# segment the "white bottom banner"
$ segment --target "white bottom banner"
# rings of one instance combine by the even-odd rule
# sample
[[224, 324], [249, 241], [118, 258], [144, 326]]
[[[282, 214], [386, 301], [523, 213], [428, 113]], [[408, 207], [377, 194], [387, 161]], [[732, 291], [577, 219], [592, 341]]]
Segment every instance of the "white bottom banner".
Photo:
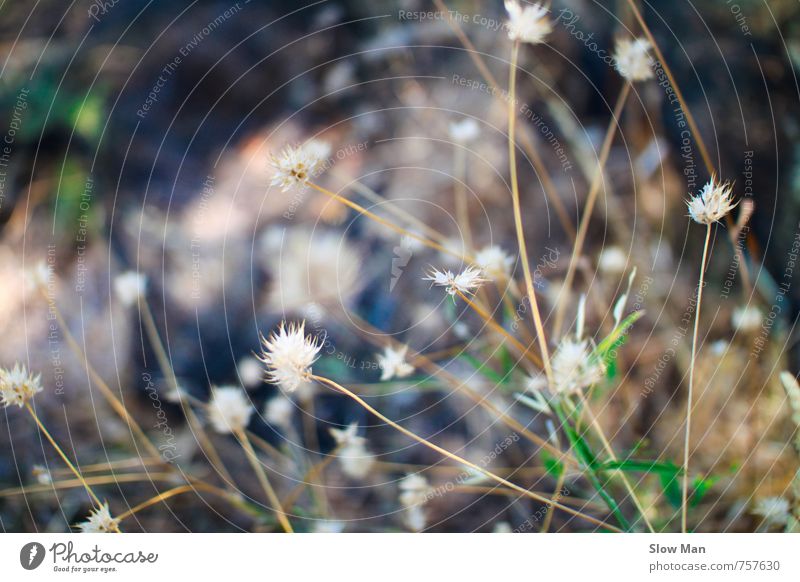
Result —
[[156, 575], [156, 580], [185, 579], [187, 575], [201, 574], [204, 581], [218, 575], [223, 581], [246, 580], [254, 575], [264, 579], [284, 579], [404, 582], [437, 578], [482, 581], [549, 576], [570, 580], [601, 575], [612, 580], [763, 580], [800, 580], [800, 535], [780, 534], [621, 534], [553, 534], [549, 535], [477, 534], [125, 534], [117, 535], [5, 534], [0, 537], [0, 565], [4, 580], [62, 580], [69, 579], [142, 580]]

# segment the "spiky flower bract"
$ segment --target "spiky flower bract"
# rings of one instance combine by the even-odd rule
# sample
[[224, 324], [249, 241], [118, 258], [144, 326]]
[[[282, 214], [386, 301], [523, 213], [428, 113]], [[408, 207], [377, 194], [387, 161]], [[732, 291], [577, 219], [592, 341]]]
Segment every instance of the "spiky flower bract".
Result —
[[605, 373], [605, 367], [601, 359], [594, 354], [593, 346], [590, 340], [566, 337], [559, 345], [552, 358], [553, 384], [552, 389], [554, 393], [563, 395], [578, 392], [601, 381]]
[[723, 183], [717, 182], [716, 178], [713, 177], [703, 188], [700, 194], [691, 198], [687, 202], [690, 217], [696, 222], [702, 224], [709, 225], [720, 220], [726, 216], [736, 205], [732, 198], [732, 185], [728, 182]]
[[546, 36], [552, 32], [552, 23], [548, 17], [549, 9], [540, 2], [522, 6], [518, 0], [506, 0], [504, 4], [510, 18], [506, 25], [509, 38], [513, 41], [517, 41], [535, 44], [544, 42]]
[[25, 366], [16, 363], [12, 369], [0, 368], [0, 406], [5, 408], [10, 406], [15, 405], [21, 408], [37, 394], [42, 391], [41, 379], [41, 375], [34, 375], [29, 373]]
[[648, 80], [654, 77], [654, 73], [653, 68], [654, 62], [649, 53], [652, 47], [649, 41], [643, 38], [638, 38], [633, 40], [625, 38], [617, 41], [614, 55], [615, 67], [620, 74], [626, 79], [631, 82], [643, 81]]
[[118, 530], [118, 523], [116, 519], [112, 518], [109, 507], [106, 501], [102, 506], [91, 511], [86, 521], [77, 524], [76, 527], [83, 533], [112, 533]]
[[427, 280], [432, 281], [432, 285], [445, 287], [448, 294], [455, 297], [459, 292], [465, 295], [472, 295], [481, 285], [488, 281], [483, 276], [483, 271], [479, 268], [470, 266], [456, 276], [450, 270], [440, 271], [438, 269], [432, 268], [423, 280]]
[[279, 186], [284, 193], [296, 185], [304, 185], [313, 177], [317, 175], [324, 169], [325, 163], [330, 152], [330, 147], [327, 143], [314, 140], [299, 147], [286, 146], [277, 156], [273, 156], [271, 162], [274, 172], [271, 185]]
[[273, 332], [269, 338], [262, 337], [262, 352], [260, 360], [267, 366], [267, 379], [288, 392], [294, 391], [302, 384], [307, 382], [311, 374], [311, 367], [318, 357], [321, 346], [315, 338], [305, 335], [305, 321], [299, 324], [293, 323], [287, 326], [286, 322], [282, 322], [277, 332]]
[[386, 346], [383, 353], [376, 355], [381, 372], [381, 380], [385, 381], [395, 377], [398, 378], [403, 378], [408, 376], [414, 372], [414, 367], [406, 361], [406, 355], [409, 347], [404, 345], [396, 349], [391, 346]]
[[211, 400], [208, 405], [208, 415], [209, 421], [216, 432], [224, 434], [243, 431], [249, 422], [253, 408], [244, 391], [237, 387], [230, 386], [213, 388]]

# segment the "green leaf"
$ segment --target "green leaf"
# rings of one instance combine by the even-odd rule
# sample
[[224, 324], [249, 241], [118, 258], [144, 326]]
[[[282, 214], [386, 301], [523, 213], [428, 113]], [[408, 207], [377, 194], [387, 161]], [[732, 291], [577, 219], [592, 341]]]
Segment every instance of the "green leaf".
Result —
[[629, 330], [633, 325], [637, 321], [644, 315], [644, 311], [636, 311], [627, 316], [610, 334], [599, 343], [596, 350], [598, 355], [604, 359], [608, 358], [608, 353], [616, 347], [618, 341], [623, 341]]
[[488, 362], [484, 362], [469, 353], [463, 352], [458, 356], [467, 362], [479, 373], [480, 373], [497, 385], [504, 384], [508, 376], [504, 377], [490, 367], [489, 368]]
[[542, 450], [541, 454], [543, 465], [548, 474], [557, 479], [564, 473], [564, 467], [562, 463], [546, 450]]
[[664, 462], [645, 460], [628, 459], [620, 461], [610, 461], [603, 463], [600, 467], [601, 470], [617, 470], [626, 472], [649, 473], [661, 475], [672, 478], [683, 474], [682, 468], [670, 462]]

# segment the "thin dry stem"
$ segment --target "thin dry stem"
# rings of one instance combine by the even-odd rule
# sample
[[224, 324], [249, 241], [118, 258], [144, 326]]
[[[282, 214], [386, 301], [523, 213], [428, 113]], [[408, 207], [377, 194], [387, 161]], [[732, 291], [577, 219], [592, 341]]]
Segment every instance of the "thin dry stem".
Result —
[[102, 507], [102, 503], [81, 474], [67, 456], [38, 417], [30, 403], [26, 403], [25, 407], [41, 431], [70, 470], [81, 483], [84, 487], [97, 508]]
[[708, 223], [706, 233], [700, 271], [695, 312], [689, 375], [689, 386], [687, 398], [687, 405], [684, 450], [681, 513], [681, 531], [686, 534], [687, 528], [688, 498], [689, 468], [691, 419], [693, 404], [694, 377], [697, 351], [697, 345], [700, 314], [707, 258], [708, 254], [712, 225]]
[[554, 337], [560, 337], [563, 325], [566, 308], [569, 298], [577, 264], [582, 252], [594, 208], [603, 180], [605, 165], [607, 161], [622, 111], [630, 91], [630, 83], [625, 83], [619, 95], [610, 120], [601, 149], [598, 161], [598, 165], [592, 181], [575, 241], [568, 268], [562, 287], [561, 296], [557, 306], [554, 324]]
[[375, 214], [358, 204], [345, 197], [324, 188], [312, 182], [307, 182], [310, 187], [322, 193], [347, 206], [366, 217], [388, 228], [401, 235], [407, 236], [434, 250], [451, 255], [461, 260], [467, 260], [472, 263], [472, 257], [462, 255], [440, 244], [408, 230], [394, 223]]
[[282, 507], [279, 499], [269, 480], [263, 467], [258, 459], [250, 441], [245, 431], [239, 430], [234, 433], [241, 444], [252, 467], [253, 468], [270, 504], [275, 512], [282, 527], [286, 533], [293, 533], [294, 531]]
[[328, 386], [352, 399], [372, 414], [399, 432], [442, 455], [481, 473], [500, 484], [536, 501], [557, 508], [570, 514], [586, 520], [600, 527], [606, 528], [612, 531], [621, 532], [618, 528], [588, 515], [582, 513], [559, 503], [554, 502], [546, 497], [519, 486], [429, 441], [393, 421], [378, 411], [358, 396], [334, 381], [324, 377], [313, 375], [310, 378]]
[[516, 122], [515, 98], [516, 86], [516, 73], [519, 49], [519, 42], [517, 41], [513, 44], [509, 78], [508, 133], [509, 160], [513, 208], [516, 231], [526, 287], [538, 340], [545, 373], [548, 381], [552, 386], [553, 378], [546, 338], [536, 297], [528, 256], [524, 230], [522, 223], [519, 188], [517, 176], [515, 132]]

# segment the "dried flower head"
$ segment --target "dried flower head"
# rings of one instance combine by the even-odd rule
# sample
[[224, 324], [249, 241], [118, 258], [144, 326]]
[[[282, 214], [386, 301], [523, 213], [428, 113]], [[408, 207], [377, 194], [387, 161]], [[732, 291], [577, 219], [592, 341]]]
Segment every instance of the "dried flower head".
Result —
[[505, 6], [509, 16], [509, 20], [506, 25], [509, 38], [513, 41], [525, 42], [535, 44], [543, 42], [546, 36], [552, 32], [552, 23], [548, 18], [549, 9], [540, 2], [522, 6], [518, 0], [505, 0]]
[[383, 353], [376, 356], [380, 367], [382, 371], [380, 380], [385, 381], [395, 377], [398, 378], [403, 378], [408, 376], [414, 372], [414, 366], [410, 364], [406, 361], [406, 355], [409, 347], [404, 345], [396, 349], [391, 346], [386, 346]]
[[408, 474], [399, 484], [400, 493], [399, 498], [399, 502], [405, 508], [404, 516], [404, 520], [407, 526], [413, 531], [420, 531], [425, 528], [427, 521], [427, 517], [423, 505], [427, 502], [430, 486], [426, 478], [418, 474]]
[[617, 40], [614, 56], [615, 67], [620, 74], [626, 79], [631, 82], [643, 81], [648, 80], [654, 77], [654, 73], [653, 68], [654, 62], [649, 53], [652, 47], [649, 41], [643, 38], [638, 38], [633, 40], [626, 38]]
[[789, 519], [790, 511], [790, 505], [789, 501], [782, 497], [773, 496], [775, 497], [760, 498], [756, 503], [752, 510], [754, 514], [760, 516], [763, 520], [765, 526], [770, 527], [780, 527], [785, 526]]
[[252, 356], [246, 356], [237, 361], [237, 371], [240, 379], [243, 385], [246, 389], [252, 389], [261, 385], [264, 380], [264, 370], [258, 359]]
[[554, 354], [551, 362], [554, 386], [553, 391], [558, 394], [567, 394], [574, 393], [598, 383], [603, 379], [605, 372], [605, 367], [602, 361], [594, 352], [593, 346], [590, 340], [573, 338], [568, 337], [562, 340]]
[[140, 297], [144, 296], [147, 286], [147, 276], [134, 271], [129, 271], [117, 276], [114, 280], [114, 290], [117, 298], [124, 306], [128, 307], [136, 303]]
[[624, 251], [619, 247], [615, 246], [604, 248], [600, 254], [598, 260], [598, 268], [601, 272], [613, 275], [618, 275], [622, 273], [627, 269], [628, 261], [628, 257]]
[[731, 319], [733, 327], [737, 330], [745, 333], [752, 332], [759, 329], [762, 325], [763, 317], [761, 310], [756, 305], [748, 305], [735, 308], [732, 313]]
[[319, 174], [324, 168], [326, 160], [330, 153], [330, 146], [324, 142], [314, 140], [302, 146], [296, 147], [286, 146], [278, 156], [273, 156], [271, 164], [274, 170], [271, 186], [279, 186], [284, 193], [296, 185], [304, 185], [313, 177]]
[[456, 276], [450, 270], [440, 271], [434, 268], [429, 271], [428, 276], [423, 278], [423, 280], [431, 280], [433, 285], [446, 287], [447, 293], [454, 297], [459, 293], [466, 295], [470, 295], [488, 280], [483, 277], [483, 271], [479, 268], [470, 266]]
[[107, 502], [100, 507], [91, 511], [86, 521], [79, 523], [75, 526], [83, 533], [112, 533], [118, 531], [118, 523], [116, 519], [112, 518], [109, 507]]
[[42, 259], [34, 264], [34, 266], [26, 271], [25, 278], [26, 287], [31, 291], [46, 289], [50, 283], [53, 270], [51, 266]]
[[478, 124], [473, 118], [466, 118], [457, 122], [451, 122], [449, 125], [449, 135], [452, 140], [457, 143], [466, 144], [472, 141], [478, 137], [480, 133], [480, 129]]
[[357, 435], [358, 425], [354, 421], [344, 429], [337, 429], [331, 428], [330, 432], [336, 441], [339, 448], [338, 453], [338, 459], [344, 473], [350, 477], [356, 479], [363, 479], [374, 465], [375, 459], [366, 447], [367, 439]]
[[713, 177], [703, 188], [700, 194], [691, 198], [687, 202], [689, 214], [693, 220], [701, 224], [709, 225], [722, 219], [736, 206], [732, 199], [732, 185], [728, 182], [720, 183]]
[[509, 255], [499, 246], [492, 245], [485, 247], [478, 252], [475, 257], [476, 262], [486, 275], [493, 278], [509, 278], [514, 262], [514, 258]]
[[211, 400], [208, 405], [208, 419], [215, 431], [222, 434], [243, 431], [249, 422], [253, 409], [251, 404], [245, 393], [238, 387], [229, 386], [213, 388]]
[[269, 338], [261, 338], [263, 346], [260, 360], [267, 366], [267, 379], [288, 392], [292, 392], [310, 379], [311, 367], [318, 357], [321, 346], [314, 337], [305, 335], [304, 327], [306, 323], [286, 325], [286, 322], [282, 322], [277, 332], [273, 332]]
[[292, 416], [296, 405], [291, 399], [281, 394], [280, 394], [266, 401], [264, 409], [264, 418], [269, 424], [280, 428], [287, 431], [291, 426]]
[[16, 363], [12, 369], [0, 368], [0, 405], [5, 408], [15, 405], [21, 408], [38, 393], [42, 391], [41, 379], [41, 375], [35, 375], [28, 373], [26, 367]]
[[32, 471], [32, 475], [40, 485], [49, 485], [53, 482], [52, 475], [48, 469], [44, 466], [38, 464], [33, 466]]

